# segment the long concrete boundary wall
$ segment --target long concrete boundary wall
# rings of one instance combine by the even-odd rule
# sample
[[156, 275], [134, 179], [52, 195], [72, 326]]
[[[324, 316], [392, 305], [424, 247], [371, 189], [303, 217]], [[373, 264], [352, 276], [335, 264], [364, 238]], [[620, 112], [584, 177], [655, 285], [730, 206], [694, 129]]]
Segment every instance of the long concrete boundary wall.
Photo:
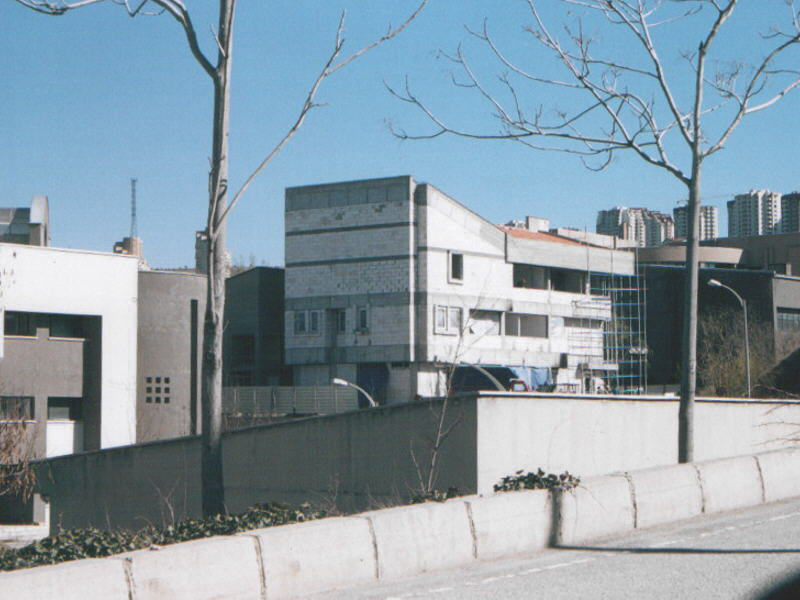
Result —
[[[436, 459], [436, 488], [457, 487], [461, 493], [489, 493], [503, 476], [522, 470], [569, 471], [582, 477], [677, 463], [677, 400], [663, 397], [568, 397], [543, 394], [475, 394], [448, 401], [427, 401], [260, 426], [227, 433], [222, 437], [227, 508], [234, 513], [259, 502], [310, 503], [347, 512], [405, 503], [428, 477], [440, 414], [445, 410], [442, 432], [447, 433]], [[199, 516], [199, 439], [184, 438], [50, 459], [44, 463], [39, 480], [41, 493], [50, 500], [52, 527], [140, 527], [147, 524], [168, 524], [177, 519]], [[696, 405], [696, 460], [707, 460], [755, 453], [780, 448], [800, 418], [800, 402], [703, 400]]]
[[42, 598], [80, 599], [91, 597], [126, 600], [240, 598], [267, 599], [296, 598], [323, 591], [396, 578], [557, 546], [566, 547], [663, 523], [771, 501], [800, 496], [800, 450], [783, 450], [749, 456], [592, 477], [570, 492], [526, 491], [458, 498], [445, 502], [400, 507], [183, 543], [99, 560], [85, 560], [0, 574], [0, 599], [30, 600]]

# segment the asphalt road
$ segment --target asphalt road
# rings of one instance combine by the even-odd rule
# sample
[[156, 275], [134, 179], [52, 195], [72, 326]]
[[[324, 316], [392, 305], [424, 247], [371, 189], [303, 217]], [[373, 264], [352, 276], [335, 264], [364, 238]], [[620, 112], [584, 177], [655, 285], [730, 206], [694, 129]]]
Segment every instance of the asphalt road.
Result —
[[703, 517], [608, 540], [589, 546], [555, 549], [512, 559], [475, 563], [466, 568], [313, 596], [316, 600], [411, 599], [457, 600], [514, 598], [651, 599], [753, 599], [768, 586], [795, 572], [800, 572], [800, 499], [709, 517]]

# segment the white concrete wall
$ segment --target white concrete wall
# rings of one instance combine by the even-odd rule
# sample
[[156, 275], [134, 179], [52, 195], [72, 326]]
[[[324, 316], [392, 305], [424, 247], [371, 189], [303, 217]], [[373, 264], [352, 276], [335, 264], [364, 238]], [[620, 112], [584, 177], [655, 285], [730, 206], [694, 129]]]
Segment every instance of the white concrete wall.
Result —
[[111, 447], [135, 443], [136, 421], [137, 292], [138, 258], [122, 255], [10, 244], [0, 244], [0, 268], [11, 274], [1, 283], [0, 306], [6, 310], [100, 316], [102, 320], [101, 447]]
[[[554, 395], [524, 394], [487, 395], [478, 398], [478, 493], [489, 492], [502, 477], [518, 470], [535, 470], [540, 467], [549, 472], [560, 473], [567, 470], [582, 477], [673, 464], [677, 463], [678, 399], [655, 397], [587, 396], [559, 397]], [[762, 401], [704, 399], [697, 402], [695, 412], [695, 460], [708, 460], [762, 452], [784, 447], [794, 424], [800, 422], [800, 404]]]

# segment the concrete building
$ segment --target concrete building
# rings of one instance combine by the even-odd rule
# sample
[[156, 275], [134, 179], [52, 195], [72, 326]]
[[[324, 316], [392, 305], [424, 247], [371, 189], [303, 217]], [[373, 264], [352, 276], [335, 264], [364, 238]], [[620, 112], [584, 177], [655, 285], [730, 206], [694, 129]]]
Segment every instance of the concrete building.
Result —
[[779, 274], [798, 276], [800, 272], [800, 232], [795, 232], [763, 236], [737, 237], [728, 237], [704, 242], [704, 245], [725, 248], [740, 249], [741, 254], [737, 264], [739, 268], [762, 269], [771, 270]]
[[631, 208], [619, 206], [612, 209], [599, 211], [596, 226], [596, 233], [615, 236], [625, 240], [635, 240], [639, 246], [656, 246], [675, 237], [674, 224], [671, 216], [643, 208]]
[[[714, 239], [718, 237], [718, 210], [716, 206], [710, 206], [704, 205], [700, 207], [700, 233], [699, 240]], [[675, 238], [684, 239], [688, 239], [688, 206], [680, 206], [673, 209], [673, 214], [675, 229]]]
[[[771, 334], [775, 362], [779, 361], [797, 345], [800, 332], [800, 278], [781, 275], [765, 270], [703, 267], [699, 271], [699, 304], [701, 312], [710, 312], [723, 308], [739, 311], [740, 307], [734, 296], [728, 292], [708, 285], [708, 280], [713, 278], [736, 290], [746, 300], [751, 327], [758, 323], [767, 324]], [[681, 348], [685, 267], [673, 265], [647, 265], [642, 268], [647, 282], [646, 301], [647, 313], [648, 371], [650, 384], [671, 384], [678, 381]]]
[[7, 244], [0, 244], [0, 256], [3, 318], [2, 355], [0, 362], [0, 392], [6, 399], [23, 398], [26, 405], [25, 411], [35, 423], [34, 456], [42, 457], [135, 443], [136, 435], [137, 261], [132, 257], [109, 254]]
[[39, 246], [50, 246], [49, 205], [47, 196], [37, 195], [32, 200], [30, 208], [0, 208], [0, 242]]
[[771, 192], [767, 190], [752, 190], [746, 194], [737, 195], [727, 203], [728, 215], [728, 237], [743, 237], [767, 235], [781, 232], [781, 193]]
[[369, 389], [380, 402], [403, 402], [418, 396], [432, 396], [447, 393], [446, 372], [455, 363], [513, 366], [524, 379], [543, 377], [554, 385], [580, 389], [592, 389], [595, 379], [618, 367], [605, 359], [603, 329], [613, 316], [609, 297], [590, 293], [600, 274], [634, 275], [634, 254], [589, 245], [542, 231], [493, 225], [435, 188], [406, 176], [286, 189], [286, 362], [293, 367], [297, 385], [321, 385], [338, 376]]
[[800, 232], [800, 192], [796, 191], [782, 196], [781, 201], [781, 231], [784, 233]]
[[138, 274], [137, 383], [137, 399], [136, 440], [140, 442], [198, 434], [200, 430], [201, 417], [200, 402], [203, 328], [206, 300], [206, 276], [183, 272], [151, 270], [140, 270]]
[[264, 386], [287, 385], [291, 383], [291, 374], [284, 364], [284, 269], [269, 267], [253, 267], [226, 279], [223, 379], [225, 386]]

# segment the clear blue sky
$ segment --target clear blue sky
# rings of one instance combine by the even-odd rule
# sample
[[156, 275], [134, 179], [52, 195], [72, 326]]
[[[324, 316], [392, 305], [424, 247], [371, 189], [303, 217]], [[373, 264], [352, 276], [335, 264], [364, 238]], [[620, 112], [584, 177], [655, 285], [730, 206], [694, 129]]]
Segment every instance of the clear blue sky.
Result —
[[[158, 268], [193, 264], [194, 231], [204, 228], [212, 101], [210, 81], [191, 57], [179, 26], [167, 16], [128, 18], [122, 8], [110, 3], [82, 9], [57, 18], [36, 14], [9, 0], [0, 1], [3, 90], [0, 99], [3, 143], [0, 147], [0, 206], [26, 206], [35, 193], [49, 195], [54, 246], [107, 251], [129, 231], [130, 177], [138, 178], [138, 229], [149, 262]], [[318, 99], [329, 104], [313, 113], [302, 130], [251, 189], [230, 219], [229, 247], [235, 259], [283, 264], [283, 189], [289, 186], [405, 174], [434, 185], [495, 223], [530, 214], [550, 218], [552, 225], [594, 228], [596, 211], [620, 204], [669, 211], [687, 194], [676, 180], [635, 158], [621, 155], [607, 171], [593, 174], [572, 156], [531, 151], [516, 144], [448, 138], [404, 142], [392, 137], [386, 126], [387, 119], [411, 132], [430, 131], [430, 123], [386, 92], [383, 81], [401, 87], [407, 74], [415, 92], [447, 117], [492, 131], [490, 111], [470, 93], [452, 87], [447, 76], [453, 66], [437, 56], [439, 49], [453, 50], [460, 41], [484, 76], [502, 71], [463, 30], [464, 24], [479, 28], [485, 16], [500, 42], [529, 69], [549, 72], [553, 64], [520, 32], [525, 12], [522, 0], [434, 0], [408, 32], [368, 54], [325, 83]], [[277, 0], [266, 2], [241, 2], [237, 16], [232, 100], [231, 183], [235, 189], [293, 121], [309, 85], [331, 49], [339, 9], [348, 8], [347, 49], [354, 50], [412, 12], [415, 0]], [[753, 188], [767, 188], [785, 193], [799, 188], [796, 146], [799, 93], [743, 123], [726, 149], [707, 162], [703, 185], [708, 204], [718, 204], [724, 222], [726, 196]], [[721, 40], [722, 58], [747, 57], [751, 48], [763, 44], [756, 35], [785, 16], [782, 0], [764, 0], [746, 4]], [[664, 56], [670, 68], [683, 68], [678, 51], [696, 46], [697, 32], [681, 25], [671, 30]], [[211, 2], [201, 2], [193, 17], [206, 51], [213, 50], [209, 27], [217, 21]], [[530, 106], [570, 103], [539, 92], [526, 96]], [[598, 45], [626, 55], [631, 48], [601, 36]]]

